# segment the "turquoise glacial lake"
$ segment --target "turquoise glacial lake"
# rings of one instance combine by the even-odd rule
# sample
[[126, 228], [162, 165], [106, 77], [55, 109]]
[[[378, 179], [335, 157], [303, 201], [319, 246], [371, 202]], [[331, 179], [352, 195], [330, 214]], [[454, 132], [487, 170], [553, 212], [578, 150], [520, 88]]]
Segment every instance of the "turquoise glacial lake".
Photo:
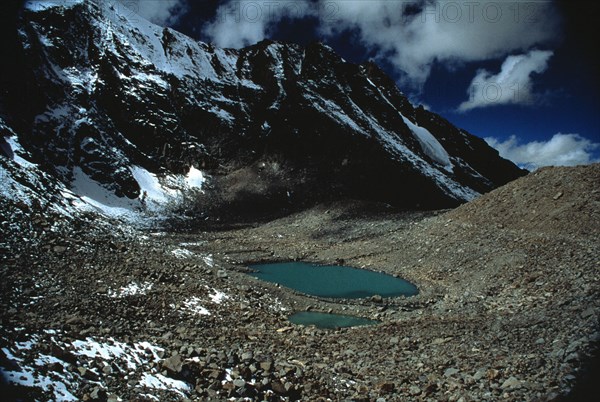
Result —
[[370, 325], [375, 325], [379, 323], [378, 321], [357, 317], [345, 315], [314, 312], [309, 311], [307, 312], [299, 312], [290, 316], [289, 321], [294, 324], [308, 326], [313, 325], [319, 328], [330, 329], [350, 327]]
[[286, 262], [282, 263], [256, 264], [250, 266], [251, 270], [250, 275], [262, 280], [290, 288], [306, 294], [326, 298], [343, 298], [352, 299], [365, 298], [377, 295], [384, 297], [411, 296], [418, 294], [417, 286], [407, 281], [387, 274], [367, 270], [341, 266], [318, 265], [304, 262]]

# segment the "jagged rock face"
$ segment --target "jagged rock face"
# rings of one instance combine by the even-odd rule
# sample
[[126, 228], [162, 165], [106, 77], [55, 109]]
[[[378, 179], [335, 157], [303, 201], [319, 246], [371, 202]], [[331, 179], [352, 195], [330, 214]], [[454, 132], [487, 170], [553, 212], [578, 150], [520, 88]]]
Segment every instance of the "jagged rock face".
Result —
[[350, 197], [375, 199], [407, 207], [442, 208], [456, 205], [523, 175], [523, 171], [501, 157], [481, 139], [455, 127], [442, 118], [421, 108], [414, 108], [391, 80], [373, 63], [358, 65], [347, 62], [320, 42], [305, 47], [268, 41], [240, 50], [221, 49], [195, 41], [171, 29], [158, 27], [123, 9], [115, 9], [107, 2], [33, 2], [21, 11], [18, 40], [20, 54], [15, 58], [29, 104], [21, 106], [23, 97], [10, 92], [1, 99], [6, 121], [18, 132], [21, 143], [45, 169], [68, 183], [75, 166], [119, 195], [136, 199], [141, 191], [129, 168], [135, 164], [156, 173], [181, 173], [193, 165], [213, 174], [216, 190], [223, 189], [222, 201], [243, 206], [245, 202], [288, 203], [297, 200]]

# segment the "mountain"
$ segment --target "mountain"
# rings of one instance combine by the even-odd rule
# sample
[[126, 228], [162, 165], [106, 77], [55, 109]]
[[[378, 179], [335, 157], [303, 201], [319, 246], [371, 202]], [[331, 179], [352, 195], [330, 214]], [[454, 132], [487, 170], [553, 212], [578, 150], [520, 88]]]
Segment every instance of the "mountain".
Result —
[[[393, 82], [374, 63], [349, 64], [323, 44], [297, 45], [265, 41], [242, 50], [218, 49], [149, 23], [110, 1], [48, 0], [6, 3], [0, 18], [16, 16], [0, 26], [0, 149], [0, 391], [3, 401], [232, 400], [447, 400], [524, 401], [593, 400], [599, 341], [600, 164], [568, 168], [545, 168], [503, 185], [524, 173], [479, 139], [420, 107], [414, 108]], [[408, 280], [418, 288], [417, 296], [352, 299], [317, 298], [248, 276], [255, 262], [305, 261], [325, 265], [345, 265]], [[290, 315], [311, 311], [379, 321], [377, 325], [331, 329], [292, 324]], [[191, 217], [192, 230], [168, 226], [179, 209]], [[443, 208], [465, 203], [449, 211], [414, 211], [390, 208], [387, 203], [406, 208]], [[268, 219], [237, 224], [254, 216]]]
[[92, 199], [104, 189], [128, 205], [160, 200], [159, 186], [167, 193], [175, 187], [172, 179], [189, 180], [192, 174], [201, 174], [204, 193], [197, 195], [204, 205], [218, 205], [229, 211], [260, 211], [338, 198], [360, 198], [382, 201], [401, 207], [436, 209], [455, 206], [526, 174], [479, 138], [453, 126], [447, 120], [420, 107], [414, 107], [388, 76], [374, 63], [355, 64], [347, 62], [326, 45], [317, 42], [306, 46], [267, 41], [239, 50], [219, 48], [196, 41], [176, 31], [151, 24], [117, 3], [78, 0], [69, 2], [29, 1], [19, 12], [16, 36], [9, 37], [3, 58], [12, 60], [12, 71], [0, 98], [5, 157], [13, 151], [7, 139], [22, 150], [22, 156], [78, 194]]

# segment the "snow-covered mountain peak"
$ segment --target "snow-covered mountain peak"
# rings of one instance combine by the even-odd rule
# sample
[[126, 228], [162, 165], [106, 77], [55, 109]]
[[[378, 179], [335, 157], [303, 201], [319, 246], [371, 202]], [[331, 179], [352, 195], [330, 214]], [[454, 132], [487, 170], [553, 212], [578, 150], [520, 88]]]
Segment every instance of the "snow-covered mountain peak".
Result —
[[[521, 175], [521, 171], [476, 137], [458, 129], [439, 116], [412, 105], [389, 77], [372, 62], [357, 65], [346, 61], [325, 44], [315, 42], [305, 47], [267, 40], [241, 50], [221, 49], [192, 39], [176, 31], [150, 23], [124, 7], [100, 1], [72, 1], [66, 2], [28, 1], [19, 21], [19, 82], [37, 82], [35, 87], [26, 84], [22, 90], [31, 103], [24, 109], [20, 97], [6, 95], [2, 102], [20, 113], [3, 116], [17, 134], [20, 143], [41, 168], [75, 190], [84, 176], [116, 196], [139, 201], [145, 192], [138, 168], [159, 179], [188, 174], [191, 169], [201, 170], [212, 178], [213, 201], [234, 208], [243, 208], [247, 199], [277, 207], [334, 197], [372, 198], [408, 207], [438, 208], [456, 205]], [[261, 166], [271, 166], [264, 161], [276, 161], [279, 170], [266, 174]]]

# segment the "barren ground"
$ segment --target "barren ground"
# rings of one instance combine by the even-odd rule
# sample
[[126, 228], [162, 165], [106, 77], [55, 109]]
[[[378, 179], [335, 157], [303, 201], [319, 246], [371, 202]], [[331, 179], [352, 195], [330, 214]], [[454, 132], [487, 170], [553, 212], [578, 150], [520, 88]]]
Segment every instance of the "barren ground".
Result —
[[[30, 367], [32, 377], [64, 382], [75, 397], [85, 400], [183, 400], [267, 399], [396, 400], [452, 401], [505, 400], [558, 400], [577, 384], [599, 338], [600, 164], [583, 167], [542, 169], [450, 212], [401, 212], [382, 205], [349, 200], [322, 205], [272, 221], [235, 228], [175, 232], [133, 230], [90, 216], [74, 224], [20, 205], [2, 205], [0, 251], [2, 316], [0, 364], [7, 378]], [[408, 279], [419, 287], [420, 295], [408, 298], [327, 301], [255, 280], [244, 273], [251, 262], [302, 260], [377, 270]], [[286, 319], [291, 313], [308, 309], [343, 313], [381, 320], [376, 326], [326, 330], [291, 325]], [[138, 345], [141, 341], [162, 348], [154, 355], [150, 346], [138, 348], [146, 357], [129, 365], [117, 354], [82, 353], [81, 341], [103, 345]], [[57, 392], [39, 387], [7, 387], [5, 392], [31, 399], [53, 399]], [[163, 387], [144, 380], [148, 374], [162, 380]], [[177, 392], [173, 384], [188, 385]]]

